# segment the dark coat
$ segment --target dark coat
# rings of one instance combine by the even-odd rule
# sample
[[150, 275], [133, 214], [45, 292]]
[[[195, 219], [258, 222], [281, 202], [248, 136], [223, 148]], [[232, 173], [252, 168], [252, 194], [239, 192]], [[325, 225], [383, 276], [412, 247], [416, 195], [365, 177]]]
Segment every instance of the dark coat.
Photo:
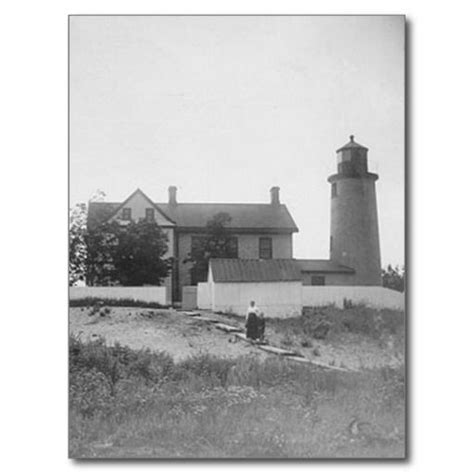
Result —
[[252, 339], [257, 339], [259, 336], [259, 319], [256, 314], [251, 312], [248, 316], [246, 323], [246, 337]]

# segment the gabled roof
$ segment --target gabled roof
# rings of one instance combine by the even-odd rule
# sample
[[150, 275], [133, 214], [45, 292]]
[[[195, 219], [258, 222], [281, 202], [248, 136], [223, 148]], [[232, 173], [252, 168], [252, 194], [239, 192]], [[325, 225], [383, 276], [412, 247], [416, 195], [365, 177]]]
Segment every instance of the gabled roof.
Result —
[[217, 213], [226, 213], [230, 215], [231, 221], [228, 227], [231, 229], [242, 230], [271, 230], [288, 232], [289, 233], [299, 231], [286, 206], [281, 204], [258, 204], [236, 203], [179, 203], [174, 205], [158, 203], [157, 205], [168, 215], [174, 220], [179, 228], [192, 230], [205, 227], [208, 221], [212, 219]]
[[102, 223], [107, 221], [116, 215], [122, 208], [126, 207], [127, 203], [135, 196], [139, 194], [160, 214], [168, 221], [170, 226], [177, 224], [140, 189], [138, 188], [121, 203], [101, 202], [90, 202], [88, 210], [87, 225], [89, 229], [91, 229]]
[[316, 259], [297, 259], [296, 261], [299, 267], [302, 272], [308, 272], [331, 273], [355, 273], [355, 270], [347, 266], [341, 265], [335, 262], [330, 260]]
[[300, 268], [294, 259], [273, 259], [269, 260], [247, 259], [210, 259], [210, 265], [214, 282], [244, 282], [301, 281], [301, 275]]
[[368, 150], [368, 148], [362, 145], [361, 145], [354, 141], [354, 135], [351, 135], [350, 137], [350, 141], [336, 151], [336, 153], [346, 149], [354, 149], [358, 148], [361, 149]]
[[[224, 212], [229, 214], [232, 220], [228, 226], [230, 230], [243, 231], [269, 231], [286, 233], [297, 232], [298, 228], [285, 205], [259, 204], [249, 204], [193, 203], [179, 203], [175, 205], [160, 203], [153, 204], [170, 220], [175, 223], [179, 229], [194, 231], [205, 228], [207, 224], [217, 213]], [[111, 202], [90, 202], [88, 213], [88, 227], [93, 228], [111, 217], [123, 207], [123, 203]]]

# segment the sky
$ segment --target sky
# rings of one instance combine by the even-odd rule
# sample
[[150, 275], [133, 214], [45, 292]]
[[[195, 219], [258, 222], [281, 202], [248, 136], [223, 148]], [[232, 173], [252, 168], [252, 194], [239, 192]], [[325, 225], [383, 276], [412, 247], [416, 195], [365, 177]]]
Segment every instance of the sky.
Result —
[[382, 265], [404, 263], [404, 195], [405, 191], [404, 146], [404, 18], [400, 16], [228, 16], [96, 16], [72, 16], [70, 22], [70, 203], [86, 202], [97, 189], [103, 190], [108, 201], [122, 201], [139, 187], [155, 202], [167, 202], [169, 185], [178, 186], [178, 202], [270, 202], [270, 187], [279, 185], [281, 202], [286, 204], [300, 231], [294, 237], [294, 258], [329, 258], [330, 188], [326, 177], [336, 172], [336, 149], [344, 145], [353, 133], [357, 142], [369, 148], [369, 170], [378, 173], [377, 192]]

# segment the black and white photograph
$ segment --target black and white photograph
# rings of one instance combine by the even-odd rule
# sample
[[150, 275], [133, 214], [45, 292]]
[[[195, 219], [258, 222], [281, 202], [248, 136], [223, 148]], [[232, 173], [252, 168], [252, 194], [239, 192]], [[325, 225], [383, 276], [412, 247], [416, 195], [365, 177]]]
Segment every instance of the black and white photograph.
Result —
[[472, 125], [474, 70], [472, 59], [474, 2], [424, 2], [420, 0], [355, 1], [275, 0], [114, 0], [19, 0], [3, 4], [0, 32], [2, 49], [1, 126], [2, 227], [1, 241], [1, 473], [94, 473], [152, 471], [167, 472], [276, 474], [317, 469], [319, 474], [394, 470], [418, 474], [472, 471], [473, 384], [471, 375], [474, 326], [471, 301], [474, 261]]
[[403, 459], [407, 458], [406, 267], [406, 20], [404, 15], [106, 15], [71, 14], [68, 18], [69, 257], [68, 374], [68, 456], [74, 459]]

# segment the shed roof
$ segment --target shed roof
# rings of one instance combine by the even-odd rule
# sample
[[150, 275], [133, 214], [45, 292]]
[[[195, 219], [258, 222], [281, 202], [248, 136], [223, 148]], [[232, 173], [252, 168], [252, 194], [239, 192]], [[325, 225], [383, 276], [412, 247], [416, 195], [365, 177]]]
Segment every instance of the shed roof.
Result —
[[301, 281], [301, 272], [298, 264], [292, 259], [273, 259], [269, 260], [247, 259], [210, 259], [210, 265], [214, 282], [271, 282], [284, 281], [288, 282], [295, 281]]
[[298, 259], [296, 261], [299, 267], [302, 272], [308, 272], [331, 273], [354, 273], [355, 271], [353, 268], [339, 264], [331, 260], [317, 259]]

